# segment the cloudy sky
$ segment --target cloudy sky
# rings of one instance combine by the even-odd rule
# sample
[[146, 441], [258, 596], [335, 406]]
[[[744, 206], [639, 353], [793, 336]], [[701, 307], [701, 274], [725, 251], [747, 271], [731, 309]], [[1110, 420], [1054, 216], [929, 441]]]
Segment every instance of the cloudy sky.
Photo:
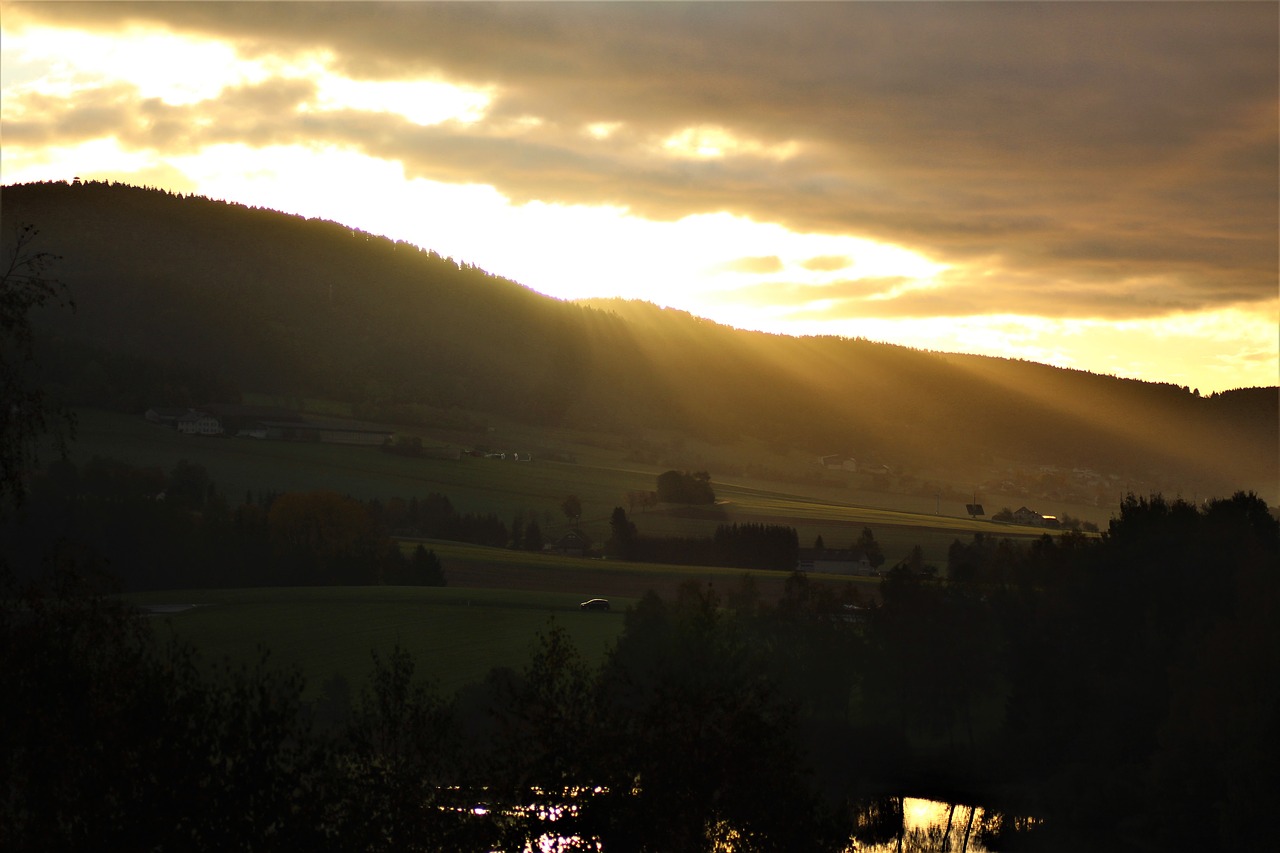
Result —
[[3, 3], [0, 177], [5, 184], [74, 177], [120, 180], [329, 219], [424, 246], [562, 298], [618, 295], [673, 306], [729, 324], [784, 333], [859, 336], [937, 350], [982, 352], [1214, 390], [1277, 383], [1280, 369], [1280, 175], [1280, 5], [1273, 2], [401, 3], [58, 3]]

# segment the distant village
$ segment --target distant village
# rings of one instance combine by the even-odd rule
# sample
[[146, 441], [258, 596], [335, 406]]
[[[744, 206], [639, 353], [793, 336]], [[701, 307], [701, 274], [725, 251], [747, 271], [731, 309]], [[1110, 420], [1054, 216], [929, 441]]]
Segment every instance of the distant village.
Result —
[[1053, 529], [1073, 525], [1075, 520], [1044, 513], [1024, 504], [1015, 509], [1004, 508], [993, 512], [990, 507], [984, 507], [978, 496], [987, 495], [1081, 506], [1105, 506], [1117, 503], [1123, 492], [1147, 486], [1125, 480], [1117, 474], [1105, 474], [1089, 468], [1068, 468], [1046, 465], [1029, 468], [1011, 467], [997, 471], [975, 486], [972, 497], [950, 486], [920, 479], [877, 460], [864, 464], [851, 456], [835, 454], [818, 457], [817, 462], [823, 469], [866, 475], [873, 488], [896, 491], [955, 502], [963, 502], [971, 517], [987, 517], [994, 521]]

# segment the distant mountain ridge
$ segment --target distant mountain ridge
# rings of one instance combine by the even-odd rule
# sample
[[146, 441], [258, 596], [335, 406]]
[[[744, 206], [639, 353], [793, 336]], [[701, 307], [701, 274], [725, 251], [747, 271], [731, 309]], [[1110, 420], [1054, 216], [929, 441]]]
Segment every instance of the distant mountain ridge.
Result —
[[1244, 389], [1201, 398], [1181, 388], [997, 358], [924, 352], [891, 345], [829, 337], [797, 338], [736, 330], [682, 312], [621, 300], [560, 301], [426, 250], [330, 222], [127, 185], [47, 183], [2, 188], [6, 252], [17, 224], [30, 222], [41, 231], [41, 248], [63, 256], [58, 272], [78, 306], [75, 314], [51, 309], [39, 316], [52, 377], [72, 395], [115, 387], [125, 372], [172, 391], [231, 399], [239, 390], [319, 396], [351, 402], [376, 415], [426, 406], [438, 412], [481, 411], [534, 423], [621, 432], [660, 427], [718, 441], [750, 436], [819, 454], [845, 453], [862, 459], [979, 469], [998, 463], [1086, 467], [1169, 483], [1191, 494], [1251, 489], [1276, 503], [1280, 440], [1280, 390]]

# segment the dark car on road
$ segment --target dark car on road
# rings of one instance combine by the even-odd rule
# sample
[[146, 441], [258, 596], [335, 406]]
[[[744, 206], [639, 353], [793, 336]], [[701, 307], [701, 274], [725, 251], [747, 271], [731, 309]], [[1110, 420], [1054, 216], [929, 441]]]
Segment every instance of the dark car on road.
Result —
[[591, 610], [606, 611], [610, 610], [610, 602], [606, 599], [595, 598], [585, 601], [580, 604], [580, 609], [585, 610]]

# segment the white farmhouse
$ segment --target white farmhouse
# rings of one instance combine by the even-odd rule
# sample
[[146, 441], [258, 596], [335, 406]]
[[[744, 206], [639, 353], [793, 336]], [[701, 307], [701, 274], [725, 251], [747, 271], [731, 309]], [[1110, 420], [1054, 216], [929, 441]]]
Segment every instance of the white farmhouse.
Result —
[[203, 435], [219, 435], [223, 433], [223, 428], [219, 419], [206, 412], [193, 409], [176, 419], [176, 426], [179, 432], [186, 434]]

